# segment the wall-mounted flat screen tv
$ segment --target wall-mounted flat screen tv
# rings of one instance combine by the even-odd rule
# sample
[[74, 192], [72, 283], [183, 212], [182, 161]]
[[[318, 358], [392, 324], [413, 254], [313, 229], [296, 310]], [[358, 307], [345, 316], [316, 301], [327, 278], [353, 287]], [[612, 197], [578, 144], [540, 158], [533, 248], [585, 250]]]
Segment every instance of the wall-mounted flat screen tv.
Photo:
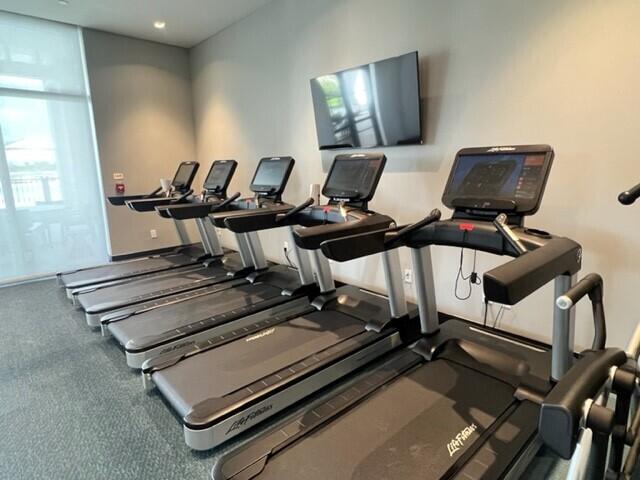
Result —
[[354, 148], [363, 148], [417, 144], [422, 143], [418, 57], [417, 51], [315, 78], [311, 80], [311, 87], [319, 149]]

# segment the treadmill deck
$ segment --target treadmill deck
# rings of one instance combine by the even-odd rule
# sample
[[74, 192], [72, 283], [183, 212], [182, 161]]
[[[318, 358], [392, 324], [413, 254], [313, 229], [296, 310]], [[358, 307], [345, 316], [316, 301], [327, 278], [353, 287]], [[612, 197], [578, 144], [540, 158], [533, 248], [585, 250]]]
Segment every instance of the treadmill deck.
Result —
[[253, 393], [252, 384], [274, 373], [362, 332], [362, 321], [339, 312], [331, 312], [330, 316], [323, 312], [313, 312], [274, 326], [258, 333], [211, 350], [182, 361], [172, 367], [153, 374], [153, 381], [180, 416], [185, 416], [194, 409], [202, 408], [207, 409], [207, 402], [215, 411], [217, 401], [237, 391], [245, 390], [247, 395]]
[[219, 282], [232, 279], [228, 273], [241, 268], [241, 262], [238, 254], [230, 254], [223, 263], [213, 264], [207, 267], [203, 266], [195, 267], [186, 271], [181, 271], [138, 280], [133, 280], [125, 283], [104, 288], [78, 295], [78, 302], [87, 313], [94, 314], [169, 295], [211, 284], [212, 281]]
[[64, 274], [60, 277], [63, 284], [67, 289], [79, 288], [88, 285], [112, 281], [129, 277], [132, 277], [154, 272], [159, 272], [179, 267], [197, 263], [197, 260], [189, 256], [179, 253], [175, 254], [154, 257], [150, 257], [117, 263], [110, 264], [99, 267]]
[[213, 471], [214, 480], [233, 480], [290, 478], [323, 479], [389, 479], [458, 478], [462, 479], [501, 478], [508, 471], [518, 472], [527, 462], [518, 461], [535, 453], [539, 444], [535, 441], [539, 406], [532, 401], [518, 399], [518, 389], [542, 395], [549, 389], [548, 374], [550, 367], [548, 350], [507, 336], [501, 341], [492, 331], [451, 317], [441, 325], [440, 332], [382, 358], [364, 372], [344, 381], [322, 397], [281, 421], [246, 444], [220, 458]]
[[135, 351], [150, 348], [170, 339], [182, 337], [186, 334], [195, 332], [206, 327], [206, 319], [247, 306], [256, 305], [266, 300], [281, 296], [281, 290], [276, 287], [266, 284], [245, 284], [163, 307], [145, 312], [108, 325], [109, 331], [119, 343], [129, 349], [135, 344]]
[[[257, 475], [262, 479], [302, 478], [310, 480], [365, 480], [373, 478], [383, 480], [406, 479], [445, 478], [454, 473], [456, 465], [474, 448], [484, 432], [514, 403], [513, 389], [510, 385], [453, 362], [437, 360], [419, 366], [376, 391], [354, 408], [283, 450], [281, 454], [275, 453], [263, 464], [264, 454], [272, 453], [259, 448], [259, 439], [235, 456], [228, 457], [226, 462], [217, 466], [215, 480], [230, 479], [247, 479]], [[298, 423], [312, 422], [333, 405], [337, 407], [338, 401], [330, 400], [298, 419]], [[287, 427], [273, 433], [283, 443], [287, 443]], [[507, 445], [518, 432], [518, 427], [513, 424], [510, 436], [500, 439]], [[408, 351], [406, 355], [418, 356]]]

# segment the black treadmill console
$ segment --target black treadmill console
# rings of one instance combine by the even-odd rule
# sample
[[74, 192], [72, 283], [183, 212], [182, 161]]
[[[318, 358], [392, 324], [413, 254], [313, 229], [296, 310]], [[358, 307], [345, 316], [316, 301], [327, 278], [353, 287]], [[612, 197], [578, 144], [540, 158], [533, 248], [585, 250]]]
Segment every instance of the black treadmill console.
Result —
[[292, 157], [267, 157], [260, 160], [250, 186], [251, 191], [260, 196], [272, 198], [279, 201], [282, 194], [286, 186], [295, 162]]
[[373, 197], [386, 163], [386, 155], [379, 153], [357, 153], [336, 156], [331, 166], [321, 193], [330, 199], [330, 203], [343, 202], [347, 204], [357, 206], [366, 211], [367, 204]]
[[547, 145], [528, 145], [526, 146], [511, 146], [472, 148], [461, 149], [457, 154], [442, 199], [445, 205], [464, 215], [480, 217], [497, 215], [502, 212], [518, 217], [534, 214], [539, 208], [554, 156], [552, 148]]
[[215, 160], [212, 164], [203, 185], [203, 189], [209, 194], [215, 195], [219, 197], [226, 197], [226, 192], [237, 167], [237, 162], [234, 160]]
[[189, 161], [187, 162], [181, 162], [171, 183], [172, 187], [179, 193], [183, 193], [189, 190], [197, 172], [199, 167], [199, 163], [194, 161]]

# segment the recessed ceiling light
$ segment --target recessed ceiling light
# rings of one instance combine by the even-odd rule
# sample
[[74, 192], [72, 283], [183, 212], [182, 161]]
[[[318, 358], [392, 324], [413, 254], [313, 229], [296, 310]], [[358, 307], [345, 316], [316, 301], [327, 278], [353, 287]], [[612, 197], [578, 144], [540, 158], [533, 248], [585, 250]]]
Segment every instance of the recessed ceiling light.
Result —
[[166, 22], [164, 21], [155, 21], [153, 25], [156, 29], [164, 29], [166, 25]]
[[58, 2], [60, 5], [67, 6], [69, 4], [69, 0], [58, 0]]

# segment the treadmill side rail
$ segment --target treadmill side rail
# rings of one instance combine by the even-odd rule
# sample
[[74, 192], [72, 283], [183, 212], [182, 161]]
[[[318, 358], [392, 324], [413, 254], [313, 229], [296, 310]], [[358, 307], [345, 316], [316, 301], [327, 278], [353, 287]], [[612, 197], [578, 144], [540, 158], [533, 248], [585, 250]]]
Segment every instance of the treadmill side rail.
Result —
[[[147, 360], [174, 352], [179, 351], [205, 341], [215, 343], [213, 339], [227, 334], [231, 331], [240, 328], [248, 329], [256, 320], [256, 316], [249, 313], [256, 310], [249, 306], [242, 309], [235, 309], [233, 313], [227, 312], [194, 323], [192, 329], [187, 326], [179, 330], [184, 333], [168, 332], [137, 339], [140, 344], [136, 343], [136, 339], [129, 340], [124, 344], [127, 365], [133, 368], [141, 369]], [[260, 308], [256, 313], [263, 317], [274, 308], [288, 303], [289, 297], [280, 295], [260, 302]], [[198, 348], [200, 352], [209, 348]]]
[[142, 375], [150, 376], [154, 372], [170, 367], [183, 359], [225, 344], [238, 338], [242, 338], [277, 324], [288, 320], [302, 312], [310, 312], [315, 309], [309, 307], [309, 303], [307, 297], [302, 297], [293, 301], [251, 314], [231, 323], [207, 330], [195, 336], [191, 342], [183, 348], [175, 348], [148, 359], [141, 364]]
[[230, 452], [218, 459], [212, 470], [212, 477], [216, 480], [230, 480], [239, 476], [246, 480], [258, 475], [264, 468], [271, 456], [326, 423], [331, 421], [347, 409], [360, 401], [380, 387], [389, 382], [412, 367], [420, 363], [420, 357], [413, 354], [410, 350], [406, 350], [401, 354], [385, 360], [374, 371], [366, 373], [353, 384], [347, 387], [338, 388], [331, 397], [316, 401], [303, 411], [271, 428], [247, 446]]
[[331, 365], [301, 379], [287, 388], [258, 401], [242, 407], [235, 413], [216, 423], [198, 428], [199, 424], [203, 419], [197, 419], [194, 411], [187, 415], [184, 420], [185, 443], [194, 450], [207, 450], [215, 447], [223, 443], [310, 395], [362, 367], [376, 358], [398, 347], [402, 344], [399, 334], [395, 332], [344, 358]]

